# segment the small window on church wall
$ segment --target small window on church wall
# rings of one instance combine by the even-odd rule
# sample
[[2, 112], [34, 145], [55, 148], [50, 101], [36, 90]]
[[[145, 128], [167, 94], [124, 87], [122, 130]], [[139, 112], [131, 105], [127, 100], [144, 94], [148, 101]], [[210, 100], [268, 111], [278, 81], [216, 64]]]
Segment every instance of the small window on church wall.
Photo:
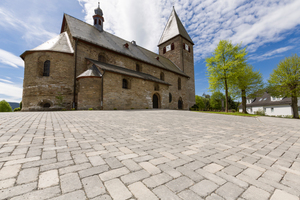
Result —
[[178, 78], [178, 90], [181, 90], [181, 78]]
[[166, 46], [166, 52], [170, 51], [171, 49], [171, 45], [167, 45], [169, 46]]
[[164, 73], [162, 71], [160, 75], [160, 80], [164, 80], [163, 81], [165, 80], [164, 75]]
[[136, 64], [136, 71], [141, 72], [141, 68], [139, 64]]
[[173, 42], [171, 45], [171, 50], [174, 50], [175, 48], [175, 46]]
[[166, 47], [164, 47], [163, 50], [163, 54], [167, 53], [166, 52]]
[[97, 23], [97, 19], [94, 19], [94, 25], [98, 24]]
[[44, 65], [43, 76], [49, 76], [50, 74], [50, 61], [48, 60], [44, 62]]
[[128, 81], [125, 79], [123, 79], [122, 82], [122, 88], [127, 89], [128, 89]]
[[159, 91], [159, 86], [156, 82], [154, 85], [154, 91]]
[[105, 63], [106, 63], [106, 59], [105, 56], [101, 55], [98, 55], [98, 61]]
[[172, 101], [172, 95], [173, 94], [169, 93], [169, 103], [173, 102]]

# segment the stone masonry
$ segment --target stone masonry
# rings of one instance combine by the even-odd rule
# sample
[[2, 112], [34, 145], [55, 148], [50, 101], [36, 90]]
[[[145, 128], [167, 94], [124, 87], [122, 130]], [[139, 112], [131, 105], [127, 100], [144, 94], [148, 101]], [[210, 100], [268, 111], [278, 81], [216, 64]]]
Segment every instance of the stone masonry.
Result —
[[200, 199], [211, 200], [233, 199], [238, 200], [299, 200], [300, 192], [300, 131], [299, 120], [264, 117], [257, 118], [220, 115], [186, 111], [148, 110], [132, 111], [81, 111], [0, 113], [0, 199], [49, 199], [53, 200], [70, 199], [86, 200], [133, 199], [153, 200], [157, 199], [194, 200]]

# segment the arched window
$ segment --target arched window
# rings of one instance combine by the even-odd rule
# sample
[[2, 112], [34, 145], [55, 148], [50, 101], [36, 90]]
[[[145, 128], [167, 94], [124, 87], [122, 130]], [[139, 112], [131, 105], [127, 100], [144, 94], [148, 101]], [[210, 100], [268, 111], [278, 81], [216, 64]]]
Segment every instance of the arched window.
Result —
[[159, 91], [159, 86], [156, 82], [154, 85], [154, 91]]
[[172, 95], [173, 94], [169, 93], [169, 103], [173, 102], [172, 101]]
[[43, 76], [49, 76], [50, 74], [50, 61], [48, 60], [44, 62], [44, 67]]
[[128, 89], [128, 81], [125, 79], [123, 79], [122, 82], [122, 88], [127, 89]]
[[104, 56], [100, 54], [98, 56], [98, 61], [101, 62], [106, 63], [106, 59], [105, 56]]
[[175, 48], [175, 46], [173, 42], [171, 45], [171, 50], [174, 50]]
[[160, 74], [160, 80], [164, 80], [163, 81], [165, 80], [164, 73], [162, 71]]
[[94, 19], [94, 25], [98, 24], [97, 23], [97, 19]]
[[166, 52], [166, 47], [164, 47], [163, 50], [163, 54], [167, 53]]
[[181, 96], [178, 101], [178, 109], [183, 109], [183, 102]]
[[181, 78], [178, 78], [178, 90], [181, 90]]
[[136, 64], [136, 71], [140, 72], [141, 70], [140, 66], [138, 65], [140, 64]]

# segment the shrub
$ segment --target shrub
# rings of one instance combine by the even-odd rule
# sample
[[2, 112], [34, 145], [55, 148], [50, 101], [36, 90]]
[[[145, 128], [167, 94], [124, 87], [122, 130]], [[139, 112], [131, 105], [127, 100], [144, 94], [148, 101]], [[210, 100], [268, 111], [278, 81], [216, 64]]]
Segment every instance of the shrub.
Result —
[[88, 110], [93, 110], [93, 108], [89, 108]]
[[4, 100], [3, 100], [1, 101], [0, 102], [0, 112], [12, 112], [12, 109], [9, 103]]
[[75, 108], [70, 109], [73, 111], [75, 111]]
[[146, 109], [149, 109], [147, 106]]
[[20, 109], [21, 111], [22, 109], [22, 100], [19, 105]]
[[14, 112], [21, 111], [21, 108], [19, 107], [17, 108], [16, 109], [15, 107]]
[[114, 108], [114, 110], [117, 110], [117, 108]]
[[134, 108], [131, 108], [132, 111]]
[[260, 109], [256, 111], [253, 113], [257, 115], [265, 116], [265, 114], [264, 110]]

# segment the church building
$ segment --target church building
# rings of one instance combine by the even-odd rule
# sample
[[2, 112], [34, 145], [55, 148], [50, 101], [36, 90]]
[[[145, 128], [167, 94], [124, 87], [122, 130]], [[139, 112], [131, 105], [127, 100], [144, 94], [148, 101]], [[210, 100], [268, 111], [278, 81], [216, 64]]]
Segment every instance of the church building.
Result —
[[158, 44], [159, 55], [140, 46], [134, 41], [129, 42], [105, 31], [105, 22], [103, 12], [99, 5], [93, 17], [94, 25], [89, 24], [64, 13], [60, 35], [31, 50], [25, 51], [21, 56], [25, 63], [22, 104], [22, 111], [34, 111], [70, 109], [85, 110], [89, 109], [102, 110], [150, 109], [188, 109], [195, 104], [195, 90], [194, 71], [193, 42], [179, 18], [174, 7]]

